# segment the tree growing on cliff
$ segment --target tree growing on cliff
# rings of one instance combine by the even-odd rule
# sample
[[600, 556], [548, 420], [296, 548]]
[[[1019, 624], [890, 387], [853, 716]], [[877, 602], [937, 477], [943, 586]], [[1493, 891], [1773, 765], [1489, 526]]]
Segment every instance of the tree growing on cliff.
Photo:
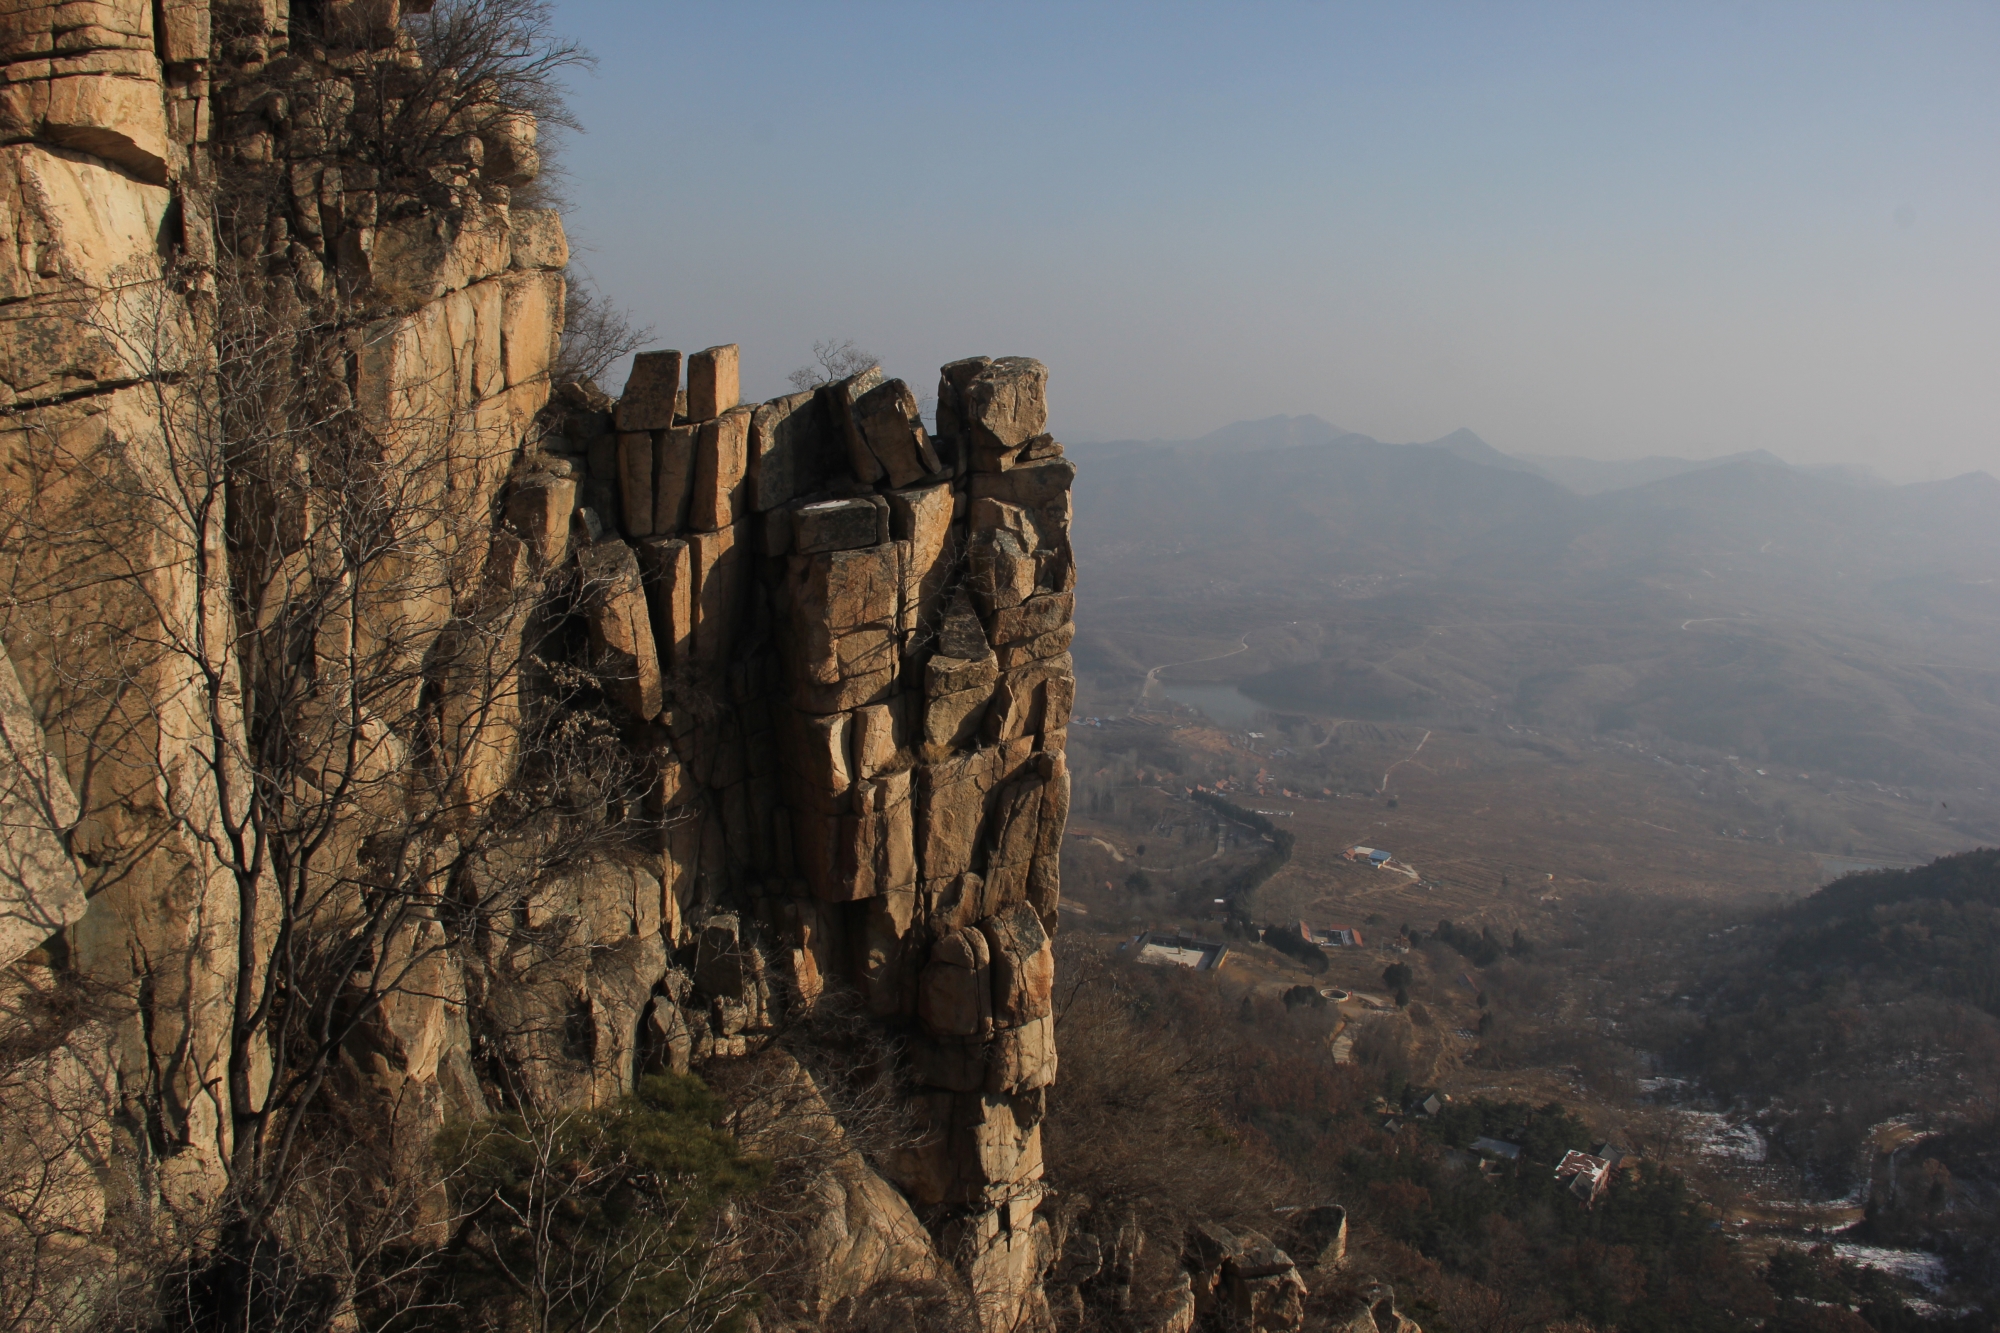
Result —
[[[565, 948], [560, 928], [533, 920], [535, 886], [561, 867], [612, 850], [633, 831], [610, 812], [639, 808], [637, 774], [585, 703], [591, 680], [535, 668], [532, 634], [584, 588], [545, 587], [530, 548], [494, 523], [493, 504], [518, 440], [419, 372], [378, 402], [357, 401], [341, 309], [308, 305], [264, 281], [258, 265], [223, 260], [206, 328], [191, 329], [163, 281], [110, 292], [92, 326], [136, 371], [143, 410], [111, 431], [34, 435], [25, 442], [33, 475], [61, 481], [10, 516], [8, 642], [33, 649], [55, 677], [58, 727], [157, 769], [92, 777], [163, 790], [159, 821], [135, 843], [93, 816], [115, 792], [89, 793], [72, 848], [106, 878], [129, 872], [135, 853], [165, 838], [183, 847], [229, 1014], [218, 1096], [228, 1179], [216, 1266], [190, 1280], [191, 1317], [250, 1314], [284, 1323], [288, 1302], [329, 1300], [296, 1279], [310, 1260], [272, 1230], [324, 1121], [325, 1101], [403, 1043], [397, 1012], [453, 998], [445, 957], [527, 934], [542, 951]], [[390, 1170], [394, 1124], [363, 1155], [362, 1173]]]
[[[618, 850], [634, 833], [642, 779], [590, 702], [597, 685], [585, 672], [536, 660], [535, 639], [591, 588], [548, 575], [532, 545], [496, 524], [495, 504], [526, 424], [453, 392], [451, 365], [397, 365], [371, 398], [365, 311], [268, 276], [268, 256], [225, 251], [216, 265], [134, 275], [78, 311], [77, 325], [121, 366], [128, 386], [110, 409], [18, 432], [11, 462], [31, 485], [0, 519], [4, 636], [13, 654], [34, 659], [51, 743], [92, 760], [70, 846], [99, 893], [128, 882], [166, 846], [201, 945], [189, 994], [227, 1012], [220, 1052], [184, 1051], [198, 1113], [148, 1124], [140, 1140], [165, 1157], [202, 1135], [228, 1170], [213, 1216], [181, 1219], [193, 1246], [165, 1294], [177, 1322], [284, 1328], [323, 1320], [352, 1298], [356, 1213], [415, 1202], [381, 1185], [413, 1150], [397, 1114], [366, 1125], [330, 1113], [374, 1069], [395, 1070], [425, 1009], [458, 1000], [448, 959], [528, 941], [546, 953], [568, 947], [562, 923], [536, 917], [535, 887], [563, 866]], [[286, 1217], [306, 1179], [341, 1203], [318, 1229], [301, 1230]]]

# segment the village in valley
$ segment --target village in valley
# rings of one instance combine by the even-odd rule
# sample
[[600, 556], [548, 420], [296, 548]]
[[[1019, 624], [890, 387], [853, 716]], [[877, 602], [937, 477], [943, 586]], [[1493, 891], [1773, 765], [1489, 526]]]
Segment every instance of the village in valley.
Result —
[[[1224, 724], [1148, 682], [1151, 689], [1083, 680], [1069, 746], [1075, 786], [1064, 855], [1066, 948], [1203, 975], [1230, 997], [1315, 1008], [1333, 1058], [1382, 1081], [1374, 1119], [1388, 1135], [1478, 1106], [1563, 1104], [1578, 1116], [1557, 1170], [1580, 1206], [1590, 1206], [1619, 1174], [1650, 1158], [1684, 1173], [1719, 1207], [1724, 1225], [1755, 1249], [1794, 1244], [1858, 1217], [1849, 1199], [1814, 1201], [1806, 1172], [1771, 1155], [1752, 1108], [1719, 1104], [1664, 1071], [1660, 1052], [1646, 1049], [1647, 1013], [1686, 1005], [1688, 942], [1748, 904], [1797, 900], [1840, 869], [1812, 846], [1735, 835], [1736, 818], [1717, 814], [1716, 780], [1684, 764], [1685, 777], [1662, 784], [1660, 759], [1621, 742], [1546, 735], [1496, 719], [1441, 729], [1257, 711]], [[1886, 798], [1866, 809], [1886, 844], [1950, 836]], [[1519, 1159], [1517, 1143], [1468, 1129], [1448, 1158], [1489, 1173]], [[1909, 862], [1861, 850], [1854, 867]], [[1637, 911], [1666, 914], [1642, 925]]]

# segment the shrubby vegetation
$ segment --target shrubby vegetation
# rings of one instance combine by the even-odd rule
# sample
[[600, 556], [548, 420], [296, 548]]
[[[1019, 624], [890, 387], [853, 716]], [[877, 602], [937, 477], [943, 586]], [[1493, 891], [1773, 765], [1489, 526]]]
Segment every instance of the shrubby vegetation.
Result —
[[1212, 793], [1197, 791], [1191, 793], [1192, 799], [1232, 821], [1251, 828], [1269, 840], [1269, 844], [1256, 860], [1238, 870], [1227, 879], [1217, 882], [1206, 882], [1199, 888], [1200, 897], [1224, 897], [1232, 920], [1247, 924], [1247, 904], [1254, 891], [1289, 863], [1295, 843], [1294, 834], [1276, 827], [1267, 817], [1238, 806]]
[[[1177, 1250], [1181, 1230], [1195, 1218], [1273, 1231], [1274, 1208], [1334, 1200], [1351, 1212], [1350, 1268], [1395, 1284], [1399, 1303], [1431, 1333], [1578, 1327], [1640, 1333], [1674, 1330], [1991, 1329], [1986, 1316], [1925, 1324], [1902, 1309], [1910, 1285], [1815, 1257], [1783, 1257], [1767, 1266], [1725, 1233], [1687, 1181], [1671, 1169], [1644, 1160], [1624, 1171], [1588, 1209], [1553, 1174], [1564, 1152], [1595, 1143], [1573, 1108], [1478, 1099], [1446, 1105], [1434, 1119], [1398, 1111], [1416, 1107], [1430, 1090], [1411, 1086], [1389, 1043], [1357, 1041], [1355, 1065], [1333, 1064], [1327, 1044], [1338, 1018], [1329, 1007], [1251, 996], [1217, 977], [1110, 962], [1085, 945], [1064, 943], [1060, 959], [1065, 996], [1058, 1019], [1064, 1076], [1051, 1092], [1045, 1130], [1051, 1184], [1086, 1203], [1085, 1230], [1137, 1217], [1158, 1249]], [[1481, 1166], [1465, 1148], [1480, 1136], [1506, 1140], [1522, 1148], [1520, 1160]], [[1833, 1282], [1863, 1314], [1812, 1304]]]

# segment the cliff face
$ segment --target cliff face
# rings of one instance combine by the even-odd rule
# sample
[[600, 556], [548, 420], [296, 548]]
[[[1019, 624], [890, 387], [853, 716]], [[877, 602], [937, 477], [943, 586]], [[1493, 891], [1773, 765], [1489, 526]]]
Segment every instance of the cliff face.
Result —
[[[62, 1009], [59, 1041], [22, 1044], [1, 1127], [38, 1209], [24, 1226], [42, 1253], [103, 1254], [111, 1215], [143, 1213], [152, 1232], [194, 1227], [226, 1192], [270, 1065], [241, 1004], [284, 917], [229, 843], [244, 808], [216, 740], [257, 734], [279, 627], [260, 606], [319, 570], [328, 499], [298, 501], [266, 457], [232, 445], [214, 512], [174, 510], [188, 424], [224, 421], [203, 349], [242, 340], [236, 289], [214, 275], [254, 267], [258, 306], [294, 319], [286, 355], [328, 374], [329, 420], [358, 421], [373, 472], [403, 478], [428, 508], [396, 540], [441, 571], [422, 591], [371, 582], [310, 646], [318, 672], [393, 638], [409, 702], [378, 704], [348, 731], [381, 755], [469, 756], [437, 780], [461, 852], [565, 708], [587, 714], [627, 794], [592, 817], [622, 831], [538, 873], [506, 909], [513, 928], [454, 931], [442, 908], [386, 926], [365, 957], [371, 977], [407, 963], [343, 1043], [332, 1078], [414, 1143], [455, 1114], [603, 1102], [648, 1070], [757, 1058], [789, 1023], [837, 1001], [897, 1037], [917, 1130], [881, 1178], [852, 1152], [824, 1178], [818, 1302], [954, 1261], [992, 1328], [1042, 1320], [1039, 1119], [1056, 1066], [1050, 1005], [1071, 675], [1070, 465], [1044, 430], [1044, 368], [1022, 357], [957, 361], [941, 371], [935, 433], [925, 430], [913, 389], [876, 371], [760, 405], [739, 403], [735, 347], [641, 354], [622, 401], [556, 379], [567, 252], [557, 217], [509, 202], [536, 174], [533, 119], [443, 109], [429, 129], [440, 151], [399, 175], [362, 142], [436, 91], [390, 0], [327, 3], [304, 30], [278, 0], [0, 2], [0, 227], [0, 397], [4, 397], [5, 652], [0, 671], [0, 943], [10, 1043]], [[357, 883], [381, 852], [360, 824], [327, 832]], [[455, 884], [498, 873], [490, 848], [453, 872]], [[22, 536], [89, 533], [73, 548]]]

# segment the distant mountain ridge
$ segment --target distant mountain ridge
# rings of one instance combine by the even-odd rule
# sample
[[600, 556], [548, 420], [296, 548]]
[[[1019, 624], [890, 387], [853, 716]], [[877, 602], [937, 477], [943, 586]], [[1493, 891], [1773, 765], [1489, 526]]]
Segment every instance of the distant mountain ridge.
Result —
[[[1392, 446], [1413, 449], [1438, 449], [1470, 462], [1507, 471], [1533, 473], [1583, 497], [1637, 487], [1693, 472], [1753, 463], [1785, 468], [1860, 488], [1883, 488], [1892, 484], [1868, 469], [1848, 466], [1792, 464], [1763, 448], [1703, 459], [1658, 455], [1626, 460], [1606, 460], [1567, 455], [1505, 454], [1465, 427], [1438, 439]], [[1181, 455], [1222, 451], [1255, 452], [1348, 442], [1377, 445], [1383, 442], [1309, 414], [1238, 421], [1191, 440], [1129, 439], [1068, 446], [1073, 455], [1096, 463], [1157, 451]]]
[[1240, 687], [1272, 705], [1374, 720], [1445, 720], [1498, 707], [1527, 722], [1578, 731], [1647, 729], [1722, 751], [1880, 780], [1988, 784], [2000, 770], [2000, 482], [1982, 472], [1931, 484], [1864, 486], [1758, 452], [1584, 497], [1464, 431], [1421, 445], [1386, 444], [1315, 418], [1275, 417], [1186, 442], [1080, 446], [1074, 495], [1076, 547], [1090, 578], [1079, 606], [1077, 661], [1085, 670], [1121, 670], [1120, 638], [1182, 624], [1196, 603], [1318, 626], [1315, 649], [1242, 671]]

